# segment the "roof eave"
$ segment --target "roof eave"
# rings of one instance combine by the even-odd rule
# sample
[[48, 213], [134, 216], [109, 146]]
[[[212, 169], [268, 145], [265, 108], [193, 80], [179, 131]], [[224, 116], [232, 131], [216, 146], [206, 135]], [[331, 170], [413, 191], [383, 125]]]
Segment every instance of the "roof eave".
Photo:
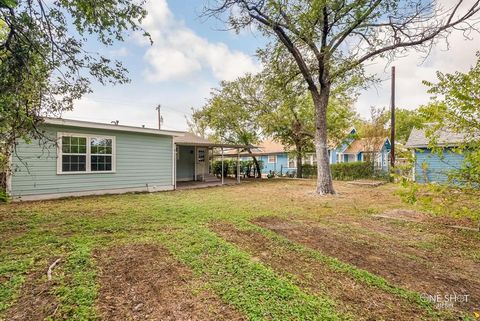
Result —
[[77, 127], [95, 129], [129, 132], [150, 134], [157, 135], [179, 137], [184, 136], [184, 132], [165, 130], [159, 130], [151, 128], [143, 128], [131, 126], [109, 124], [101, 123], [86, 121], [73, 120], [69, 119], [57, 118], [50, 118], [46, 117], [43, 121], [44, 124], [61, 126], [72, 127]]

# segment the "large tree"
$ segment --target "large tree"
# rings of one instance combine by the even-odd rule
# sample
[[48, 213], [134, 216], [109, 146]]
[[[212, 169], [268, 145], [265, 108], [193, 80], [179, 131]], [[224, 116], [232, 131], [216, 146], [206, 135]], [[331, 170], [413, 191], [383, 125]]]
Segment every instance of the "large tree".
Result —
[[453, 0], [450, 6], [445, 7], [434, 0], [210, 0], [205, 13], [223, 19], [227, 14], [229, 23], [236, 31], [253, 25], [268, 36], [272, 36], [284, 46], [291, 55], [311, 94], [315, 108], [315, 142], [318, 165], [317, 192], [322, 195], [335, 193], [329, 165], [327, 131], [327, 108], [333, 83], [367, 61], [379, 57], [385, 57], [391, 60], [410, 49], [421, 51], [427, 54], [432, 46], [440, 39], [445, 39], [453, 28], [465, 31], [472, 30], [474, 19], [480, 8], [480, 0], [473, 1]]
[[[291, 61], [289, 54], [281, 44], [276, 45], [259, 50], [258, 54], [264, 66], [262, 71], [258, 76], [261, 80], [260, 84], [263, 86], [264, 102], [258, 103], [261, 109], [263, 105], [261, 116], [261, 123], [265, 133], [281, 142], [290, 149], [296, 158], [297, 177], [301, 178], [303, 174], [303, 157], [314, 150], [315, 124], [313, 102], [303, 81], [301, 76], [297, 71], [295, 63]], [[353, 102], [357, 95], [358, 90], [371, 80], [364, 75], [362, 68], [358, 68], [355, 74], [342, 80], [332, 93], [327, 112], [327, 130], [329, 137], [329, 143], [333, 145], [344, 139], [346, 130], [350, 125], [355, 114], [353, 110]]]
[[102, 84], [127, 82], [126, 70], [119, 61], [112, 60], [88, 49], [88, 44], [98, 44], [108, 47], [123, 39], [131, 31], [143, 30], [140, 25], [147, 12], [143, 8], [143, 1], [115, 0], [92, 1], [88, 0], [65, 1], [27, 0], [0, 0], [0, 165], [5, 171], [5, 164], [15, 147], [15, 143], [18, 139], [45, 138], [39, 126], [44, 116], [59, 116], [63, 111], [72, 109], [74, 101], [90, 91], [91, 82], [95, 80]]
[[[259, 162], [252, 151], [252, 147], [256, 145], [260, 140], [262, 136], [260, 123], [258, 118], [261, 109], [259, 103], [263, 101], [262, 94], [262, 88], [258, 78], [253, 75], [249, 74], [234, 81], [225, 81], [221, 82], [220, 87], [212, 90], [211, 95], [207, 102], [201, 109], [193, 111], [192, 118], [189, 122], [191, 131], [196, 131], [201, 127], [203, 132], [210, 130], [214, 139], [220, 142], [232, 144], [239, 144], [248, 146], [246, 150], [252, 157], [256, 168], [257, 176], [261, 178], [261, 171]], [[208, 124], [208, 128], [205, 128], [205, 124]]]

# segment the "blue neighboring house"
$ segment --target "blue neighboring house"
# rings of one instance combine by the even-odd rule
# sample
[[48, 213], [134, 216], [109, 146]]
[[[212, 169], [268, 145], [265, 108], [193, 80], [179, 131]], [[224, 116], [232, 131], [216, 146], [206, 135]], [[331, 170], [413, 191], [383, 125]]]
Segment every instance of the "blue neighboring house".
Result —
[[457, 133], [444, 129], [439, 131], [435, 134], [437, 147], [442, 149], [441, 155], [434, 153], [429, 145], [429, 139], [426, 134], [426, 129], [413, 129], [407, 142], [406, 147], [411, 150], [414, 157], [414, 162], [413, 177], [416, 182], [423, 183], [443, 183], [447, 181], [449, 174], [454, 170], [460, 169], [464, 162], [464, 155], [454, 149], [465, 141], [466, 135]]
[[[369, 138], [356, 138], [357, 131], [353, 128], [348, 133], [344, 141], [337, 146], [331, 146], [328, 152], [331, 164], [350, 162], [361, 162], [369, 160], [373, 161], [377, 169], [388, 170], [390, 147], [390, 141], [386, 138], [381, 137]], [[274, 172], [281, 175], [296, 172], [297, 166], [296, 157], [279, 142], [272, 139], [267, 139], [258, 144], [258, 147], [252, 150], [253, 155], [259, 160], [263, 162], [262, 174], [267, 174]], [[305, 155], [303, 163], [309, 165], [316, 165], [316, 154], [312, 152]], [[247, 160], [251, 158], [245, 151], [241, 155], [241, 160]]]
[[353, 128], [349, 133], [346, 139], [336, 147], [329, 151], [331, 164], [344, 163], [359, 162], [372, 161], [376, 170], [384, 171], [388, 171], [391, 146], [390, 140], [386, 137], [376, 137], [360, 138], [356, 137], [357, 133], [356, 129]]

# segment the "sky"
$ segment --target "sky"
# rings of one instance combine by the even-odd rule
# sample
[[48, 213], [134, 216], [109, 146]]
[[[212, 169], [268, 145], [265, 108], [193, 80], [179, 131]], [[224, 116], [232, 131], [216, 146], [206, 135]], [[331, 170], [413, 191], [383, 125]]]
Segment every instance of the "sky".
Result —
[[[160, 104], [164, 121], [162, 129], [179, 130], [187, 130], [186, 118], [190, 115], [191, 108], [198, 108], [205, 104], [212, 88], [217, 87], [222, 80], [232, 80], [249, 72], [254, 73], [261, 68], [255, 56], [256, 49], [268, 42], [262, 36], [250, 30], [243, 31], [239, 34], [226, 30], [224, 25], [217, 20], [201, 18], [203, 0], [148, 0], [146, 6], [149, 14], [143, 23], [144, 28], [152, 35], [153, 45], [137, 34], [130, 35], [125, 41], [108, 48], [95, 48], [102, 54], [122, 61], [129, 71], [130, 84], [103, 86], [95, 82], [92, 87], [93, 92], [75, 103], [74, 110], [63, 114], [64, 118], [102, 122], [109, 122], [118, 120], [120, 124], [156, 128], [158, 125], [155, 107]], [[474, 33], [469, 41], [459, 32], [455, 32], [450, 36], [448, 49], [445, 44], [435, 47], [426, 59], [414, 52], [393, 62], [396, 68], [396, 105], [400, 108], [413, 109], [428, 102], [429, 98], [422, 80], [434, 81], [437, 70], [444, 72], [467, 71], [476, 61], [475, 52], [480, 50], [480, 35]], [[390, 65], [380, 58], [366, 64], [366, 71], [381, 80], [379, 84], [361, 92], [360, 96], [354, 107], [363, 118], [368, 118], [371, 106], [388, 108], [390, 99]]]

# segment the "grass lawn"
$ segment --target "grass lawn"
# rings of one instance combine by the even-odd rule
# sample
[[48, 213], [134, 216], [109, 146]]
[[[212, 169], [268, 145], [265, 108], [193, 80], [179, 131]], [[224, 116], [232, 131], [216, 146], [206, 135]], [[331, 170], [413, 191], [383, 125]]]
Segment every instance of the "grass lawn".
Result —
[[[320, 198], [313, 194], [314, 182], [306, 180], [271, 180], [226, 187], [159, 193], [95, 197], [0, 205], [0, 320], [327, 320], [475, 320], [475, 312], [480, 313], [480, 232], [446, 227], [464, 223], [450, 218], [437, 219], [403, 203], [395, 193], [397, 186], [361, 187], [345, 183], [335, 183], [340, 195]], [[47, 268], [59, 258], [60, 262], [52, 268], [52, 280], [47, 279]]]

